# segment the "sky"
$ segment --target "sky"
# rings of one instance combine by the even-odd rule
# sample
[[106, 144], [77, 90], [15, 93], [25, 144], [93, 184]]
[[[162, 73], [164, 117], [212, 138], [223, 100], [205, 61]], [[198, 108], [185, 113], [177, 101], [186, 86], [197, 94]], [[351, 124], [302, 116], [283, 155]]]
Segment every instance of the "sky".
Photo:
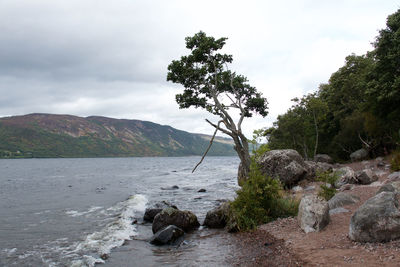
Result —
[[187, 0], [114, 0], [0, 0], [0, 117], [38, 113], [68, 114], [80, 116], [96, 115], [116, 118], [146, 120], [191, 132], [213, 134], [213, 129], [203, 119], [218, 121], [216, 117], [200, 109], [179, 109], [175, 101], [175, 94], [180, 93], [184, 87], [166, 81], [168, 63], [190, 52], [185, 47], [184, 37], [193, 35], [201, 30], [216, 38], [229, 37], [223, 51], [233, 55], [234, 62], [229, 68], [249, 78], [249, 83], [263, 93], [269, 103], [269, 113], [268, 117], [255, 116], [244, 121], [243, 130], [250, 139], [254, 129], [271, 126], [279, 114], [283, 114], [292, 104], [291, 99], [317, 90], [319, 85], [328, 81], [331, 74], [343, 65], [346, 56], [352, 53], [360, 55], [373, 49], [371, 44], [381, 29], [385, 28], [386, 18], [400, 8], [400, 2], [389, 0], [266, 0], [262, 1], [208, 0], [197, 1]]

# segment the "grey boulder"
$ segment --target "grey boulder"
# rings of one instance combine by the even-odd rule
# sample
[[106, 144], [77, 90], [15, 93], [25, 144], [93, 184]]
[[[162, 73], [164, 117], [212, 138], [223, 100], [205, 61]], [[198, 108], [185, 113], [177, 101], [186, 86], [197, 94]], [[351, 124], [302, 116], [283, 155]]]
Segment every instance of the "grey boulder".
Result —
[[269, 151], [263, 155], [258, 159], [258, 163], [263, 174], [270, 176], [275, 179], [279, 179], [284, 185], [289, 186], [296, 185], [294, 184], [305, 177], [307, 173], [307, 166], [303, 159], [297, 151], [290, 149], [283, 150], [273, 150]]
[[329, 209], [334, 209], [348, 205], [354, 204], [360, 201], [359, 197], [346, 193], [342, 192], [338, 192], [328, 201]]
[[314, 161], [317, 162], [332, 164], [333, 164], [333, 160], [329, 155], [325, 154], [318, 154], [314, 156]]
[[353, 169], [349, 167], [346, 166], [338, 169], [335, 171], [339, 177], [337, 182], [335, 186], [338, 188], [343, 185], [346, 184], [357, 184], [358, 182], [356, 175]]
[[350, 154], [350, 157], [351, 161], [360, 161], [367, 158], [368, 156], [368, 151], [366, 149], [362, 148], [363, 149], [360, 149]]
[[398, 207], [399, 203], [396, 197], [396, 193], [390, 192], [382, 192], [367, 200], [367, 201], [355, 212], [351, 218], [349, 230], [349, 235], [350, 239], [360, 242], [385, 242], [400, 238], [400, 213]]
[[153, 222], [155, 216], [159, 213], [165, 208], [171, 207], [177, 209], [178, 209], [176, 206], [166, 201], [162, 201], [157, 203], [153, 206], [149, 208], [146, 208], [145, 213], [143, 219], [145, 221]]
[[365, 185], [370, 184], [378, 180], [378, 176], [370, 169], [366, 169], [356, 172], [356, 178], [358, 182], [358, 183], [363, 184]]
[[174, 225], [170, 225], [155, 233], [153, 237], [151, 238], [150, 243], [156, 245], [173, 244], [176, 240], [177, 242], [178, 238], [184, 235], [184, 231], [178, 227]]
[[210, 228], [223, 228], [226, 226], [229, 216], [230, 202], [226, 202], [214, 209], [207, 212], [206, 217], [203, 224], [204, 225]]
[[155, 233], [169, 225], [174, 225], [180, 228], [186, 232], [196, 229], [200, 226], [196, 215], [189, 211], [183, 211], [175, 209], [170, 207], [164, 209], [154, 217], [152, 228], [153, 233]]
[[301, 199], [299, 207], [298, 216], [298, 222], [302, 230], [306, 233], [312, 232], [316, 232], [320, 231], [329, 224], [330, 219], [329, 212], [329, 207], [328, 202], [319, 197], [315, 195], [306, 195]]

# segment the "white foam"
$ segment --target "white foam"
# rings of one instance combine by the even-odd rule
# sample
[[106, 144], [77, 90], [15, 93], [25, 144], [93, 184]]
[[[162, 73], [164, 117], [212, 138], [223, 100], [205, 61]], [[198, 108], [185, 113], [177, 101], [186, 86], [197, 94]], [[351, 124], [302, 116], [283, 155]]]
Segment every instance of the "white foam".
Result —
[[[124, 201], [119, 203], [111, 209], [116, 210], [121, 210], [121, 214], [118, 220], [110, 223], [100, 231], [90, 234], [81, 242], [76, 245], [76, 251], [96, 251], [98, 255], [109, 254], [110, 250], [123, 244], [125, 240], [130, 240], [132, 236], [136, 235], [136, 226], [132, 224], [132, 219], [137, 212], [144, 212], [146, 207], [147, 199], [144, 195], [135, 195]], [[88, 258], [84, 260], [90, 267], [102, 260], [94, 258], [95, 261], [88, 262]]]
[[72, 217], [76, 217], [86, 215], [96, 211], [103, 208], [104, 207], [93, 206], [91, 207], [86, 211], [78, 212], [80, 211], [73, 210], [69, 210], [65, 212], [68, 215]]

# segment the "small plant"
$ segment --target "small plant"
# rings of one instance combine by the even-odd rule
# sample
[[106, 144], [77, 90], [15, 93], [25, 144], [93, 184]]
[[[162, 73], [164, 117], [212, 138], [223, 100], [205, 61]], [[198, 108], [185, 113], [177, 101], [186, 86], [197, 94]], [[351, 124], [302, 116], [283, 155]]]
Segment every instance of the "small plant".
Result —
[[241, 189], [237, 191], [237, 197], [231, 204], [230, 218], [233, 218], [236, 230], [241, 231], [251, 230], [257, 227], [257, 225], [268, 222], [279, 217], [297, 216], [298, 205], [298, 201], [286, 197], [283, 190], [282, 186], [278, 180], [268, 177], [266, 178], [260, 171], [258, 167], [255, 163], [252, 163], [250, 171], [249, 179], [244, 182]]
[[396, 171], [400, 171], [400, 151], [398, 151], [394, 153], [391, 160], [391, 170]]
[[321, 190], [318, 195], [322, 197], [326, 200], [328, 201], [329, 200], [336, 194], [336, 190], [335, 185], [338, 179], [339, 179], [339, 175], [335, 172], [327, 171], [323, 172], [317, 172], [317, 176], [316, 181], [320, 181], [325, 183], [320, 186]]

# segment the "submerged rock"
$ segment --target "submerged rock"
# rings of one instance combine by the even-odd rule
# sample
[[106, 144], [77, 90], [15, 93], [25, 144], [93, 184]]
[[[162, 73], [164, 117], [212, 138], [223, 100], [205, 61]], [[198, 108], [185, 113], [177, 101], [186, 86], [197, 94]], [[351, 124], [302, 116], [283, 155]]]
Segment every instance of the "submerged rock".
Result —
[[218, 207], [212, 210], [207, 212], [206, 217], [203, 224], [204, 225], [210, 228], [223, 228], [226, 226], [228, 219], [229, 215], [230, 203], [226, 202], [224, 203]]
[[186, 232], [193, 230], [199, 227], [200, 225], [196, 216], [196, 215], [189, 211], [184, 211], [178, 210], [170, 207], [164, 209], [154, 217], [152, 228], [153, 233], [155, 233], [169, 225], [174, 225], [180, 228]]
[[170, 225], [156, 232], [150, 241], [151, 244], [158, 245], [171, 244], [178, 240], [180, 237], [184, 235], [184, 231], [180, 228], [174, 225]]
[[324, 227], [328, 225], [330, 220], [329, 211], [329, 207], [328, 202], [319, 197], [315, 195], [306, 195], [301, 199], [299, 207], [298, 216], [298, 221], [301, 228], [305, 233], [321, 231]]
[[357, 210], [351, 218], [349, 230], [349, 235], [350, 239], [360, 242], [385, 242], [400, 238], [400, 213], [398, 208], [399, 204], [395, 193], [391, 192], [382, 192], [367, 200], [367, 201]]

